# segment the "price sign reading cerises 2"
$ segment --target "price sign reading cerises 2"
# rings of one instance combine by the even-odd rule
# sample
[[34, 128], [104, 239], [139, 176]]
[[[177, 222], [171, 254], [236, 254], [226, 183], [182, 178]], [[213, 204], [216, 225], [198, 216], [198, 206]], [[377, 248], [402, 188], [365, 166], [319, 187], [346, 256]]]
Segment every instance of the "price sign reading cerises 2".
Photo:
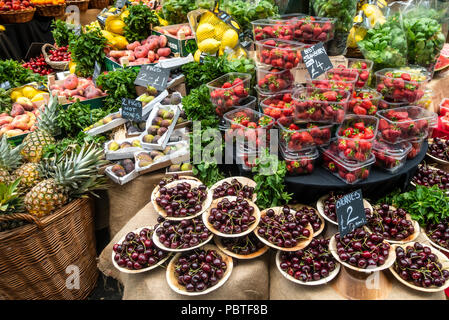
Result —
[[366, 216], [363, 203], [363, 197], [360, 189], [355, 191], [344, 196], [336, 201], [336, 212], [339, 229], [340, 234], [342, 237], [351, 232], [355, 229], [361, 227], [367, 223]]
[[122, 99], [122, 105], [121, 114], [124, 119], [128, 119], [129, 120], [138, 122], [142, 121], [142, 102], [133, 99], [123, 98]]
[[154, 66], [149, 65], [145, 65], [141, 67], [139, 74], [138, 74], [134, 83], [136, 85], [142, 86], [146, 86], [150, 85], [157, 89], [158, 91], [162, 91], [166, 89], [167, 84], [170, 73], [169, 69], [161, 68]]
[[312, 79], [316, 78], [325, 72], [333, 68], [333, 66], [321, 42], [311, 47], [303, 50], [302, 49], [301, 53], [304, 63]]

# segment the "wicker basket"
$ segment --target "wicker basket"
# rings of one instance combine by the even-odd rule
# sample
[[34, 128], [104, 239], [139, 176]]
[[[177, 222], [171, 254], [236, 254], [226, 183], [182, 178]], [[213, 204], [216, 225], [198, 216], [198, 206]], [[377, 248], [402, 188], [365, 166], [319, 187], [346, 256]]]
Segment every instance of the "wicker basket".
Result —
[[54, 4], [41, 5], [37, 5], [36, 8], [36, 14], [40, 16], [49, 17], [59, 17], [64, 16], [65, 12], [65, 6], [66, 8], [65, 2], [64, 4], [52, 5]]
[[47, 43], [42, 46], [41, 50], [47, 64], [52, 68], [56, 70], [68, 70], [70, 61], [52, 61], [50, 60], [50, 56], [47, 52], [47, 49], [56, 49], [56, 47], [50, 44]]
[[74, 1], [66, 1], [66, 5], [68, 6], [73, 5], [78, 6], [78, 7], [81, 13], [82, 12], [87, 11], [87, 10], [89, 6], [89, 0], [76, 0]]
[[12, 11], [0, 12], [0, 23], [10, 24], [19, 23], [25, 23], [30, 21], [33, 19], [36, 9], [32, 8], [33, 9], [29, 9], [20, 11]]
[[98, 9], [102, 9], [108, 7], [108, 6], [110, 2], [109, 0], [90, 0], [89, 4], [89, 8]]
[[[10, 215], [10, 218], [19, 218], [33, 223], [18, 228], [0, 233], [0, 300], [11, 299], [53, 299], [76, 300], [86, 298], [95, 287], [98, 275], [98, 270], [96, 264], [96, 253], [93, 215], [93, 205], [91, 199], [84, 198], [75, 200], [54, 213], [39, 220], [28, 214], [22, 214]], [[73, 280], [79, 274], [79, 281]], [[7, 219], [5, 214], [0, 221]], [[79, 273], [73, 270], [79, 267]], [[79, 289], [75, 288], [79, 282]]]

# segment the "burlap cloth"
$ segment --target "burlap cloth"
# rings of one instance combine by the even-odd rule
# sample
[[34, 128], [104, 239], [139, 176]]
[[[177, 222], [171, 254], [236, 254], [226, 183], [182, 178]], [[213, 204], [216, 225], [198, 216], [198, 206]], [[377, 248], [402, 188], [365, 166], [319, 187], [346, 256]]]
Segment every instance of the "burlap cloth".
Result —
[[[177, 294], [170, 289], [167, 283], [165, 273], [165, 268], [158, 268], [145, 273], [131, 275], [122, 273], [115, 269], [111, 261], [112, 246], [122, 237], [130, 231], [143, 226], [152, 225], [156, 223], [157, 215], [151, 203], [149, 203], [127, 222], [124, 227], [116, 234], [112, 240], [100, 255], [98, 268], [106, 275], [110, 276], [121, 282], [124, 286], [124, 291], [123, 300], [130, 300], [138, 299], [147, 300], [183, 299], [187, 300], [191, 298], [189, 297]], [[254, 260], [244, 261], [234, 259], [234, 267], [231, 276], [223, 286], [207, 295], [195, 297], [192, 299], [223, 300], [248, 300], [269, 299], [269, 294], [268, 254]]]

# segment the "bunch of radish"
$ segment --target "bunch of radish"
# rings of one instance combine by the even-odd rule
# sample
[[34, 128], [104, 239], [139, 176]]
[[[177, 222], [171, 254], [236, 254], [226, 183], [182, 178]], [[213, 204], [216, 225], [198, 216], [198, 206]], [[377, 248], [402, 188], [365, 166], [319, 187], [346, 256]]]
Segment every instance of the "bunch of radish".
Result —
[[139, 65], [152, 63], [156, 63], [160, 60], [167, 59], [171, 54], [171, 49], [167, 45], [167, 37], [164, 35], [156, 36], [158, 35], [152, 35], [140, 42], [136, 41], [127, 45], [127, 50], [111, 50], [108, 55], [111, 60], [122, 65], [127, 64], [131, 66], [134, 65]]

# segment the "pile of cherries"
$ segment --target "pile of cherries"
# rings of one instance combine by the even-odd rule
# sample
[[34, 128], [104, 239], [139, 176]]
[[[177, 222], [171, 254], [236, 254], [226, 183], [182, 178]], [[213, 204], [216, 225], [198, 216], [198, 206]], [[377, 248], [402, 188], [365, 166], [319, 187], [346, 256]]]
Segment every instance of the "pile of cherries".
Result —
[[276, 215], [274, 209], [268, 209], [265, 215], [261, 218], [257, 232], [257, 234], [278, 247], [291, 248], [297, 246], [302, 241], [309, 238], [311, 234], [310, 230], [305, 228], [309, 225], [309, 218], [304, 217], [302, 213], [291, 210], [288, 206], [284, 206], [279, 214]]
[[282, 252], [280, 256], [280, 268], [285, 272], [296, 279], [304, 282], [315, 281], [328, 277], [331, 272], [336, 269], [336, 262], [328, 248], [329, 240], [323, 239], [313, 239], [307, 248], [293, 252]]
[[263, 248], [265, 246], [253, 233], [249, 233], [251, 234], [242, 237], [232, 238], [221, 238], [222, 245], [228, 250], [236, 254], [243, 255], [247, 255], [252, 254]]
[[449, 142], [448, 140], [444, 140], [437, 137], [433, 138], [433, 143], [429, 144], [428, 153], [437, 158], [445, 161], [449, 161]]
[[232, 183], [224, 182], [213, 190], [213, 199], [215, 199], [227, 196], [238, 196], [242, 197], [246, 199], [252, 199], [252, 197], [254, 193], [254, 187], [250, 187], [246, 185], [244, 185], [239, 181], [236, 179], [232, 179], [231, 182]]
[[228, 267], [222, 256], [215, 250], [209, 250], [197, 249], [182, 254], [175, 264], [175, 275], [177, 276], [177, 280], [179, 284], [185, 287], [188, 292], [200, 292], [216, 285], [223, 276]]
[[161, 216], [157, 219], [161, 226], [155, 230], [159, 240], [163, 245], [164, 247], [174, 249], [186, 249], [197, 246], [208, 239], [211, 234], [210, 232], [204, 224], [201, 219], [196, 218], [192, 219], [186, 219], [179, 221], [164, 221]]
[[430, 248], [415, 241], [414, 246], [408, 245], [405, 250], [401, 247], [396, 247], [396, 260], [393, 266], [394, 269], [401, 278], [412, 283], [417, 286], [427, 288], [433, 286], [442, 287], [449, 278], [449, 270], [445, 269], [442, 269], [442, 265], [439, 261], [437, 256], [433, 254]]
[[430, 238], [431, 240], [440, 246], [449, 250], [449, 218], [445, 218], [438, 223], [434, 223], [430, 224], [426, 227], [426, 233]]
[[40, 54], [39, 56], [35, 58], [31, 58], [29, 61], [22, 64], [23, 67], [29, 69], [35, 73], [37, 73], [43, 76], [48, 75], [54, 72], [54, 70], [47, 64], [43, 55], [44, 54]]
[[161, 187], [159, 191], [160, 195], [156, 199], [156, 203], [163, 208], [168, 217], [180, 217], [193, 216], [202, 210], [202, 204], [207, 196], [207, 187], [202, 184], [197, 187], [192, 187], [192, 185], [187, 182], [181, 182], [175, 186], [168, 188], [165, 186]]
[[303, 218], [307, 218], [309, 223], [312, 227], [314, 232], [317, 232], [321, 227], [322, 226], [322, 222], [317, 213], [315, 209], [310, 207], [304, 207], [306, 206], [299, 208], [300, 209], [296, 212], [301, 214]]
[[401, 208], [395, 209], [387, 204], [380, 204], [382, 205], [375, 206], [373, 212], [366, 215], [368, 225], [372, 231], [381, 235], [388, 240], [394, 240], [401, 241], [411, 236], [415, 231], [411, 220], [407, 220], [406, 216], [407, 212]]
[[228, 198], [224, 198], [217, 203], [216, 208], [211, 208], [208, 220], [215, 230], [225, 234], [239, 234], [247, 231], [250, 226], [255, 223], [256, 219], [254, 213], [255, 208], [249, 204], [247, 200], [240, 196], [233, 200], [229, 200]]
[[413, 182], [419, 185], [423, 185], [427, 187], [432, 187], [430, 186], [436, 185], [442, 190], [449, 190], [449, 172], [445, 172], [444, 170], [438, 169], [433, 169], [425, 165], [420, 164], [413, 178]]
[[68, 52], [68, 46], [63, 46], [61, 47], [57, 47], [59, 48], [49, 50], [50, 55], [49, 58], [51, 61], [60, 62], [66, 61], [70, 61], [70, 52]]
[[390, 252], [390, 245], [384, 241], [384, 239], [380, 234], [366, 232], [363, 228], [358, 228], [342, 237], [341, 238], [339, 232], [335, 236], [338, 257], [343, 261], [351, 265], [362, 269], [373, 268], [381, 266], [384, 264], [388, 257]]
[[156, 264], [163, 259], [167, 257], [168, 253], [155, 246], [152, 239], [153, 234], [153, 230], [144, 227], [139, 233], [129, 232], [126, 236], [124, 241], [120, 244], [114, 244], [113, 251], [115, 252], [114, 259], [119, 266], [131, 270], [141, 270], [139, 269], [150, 267]]

